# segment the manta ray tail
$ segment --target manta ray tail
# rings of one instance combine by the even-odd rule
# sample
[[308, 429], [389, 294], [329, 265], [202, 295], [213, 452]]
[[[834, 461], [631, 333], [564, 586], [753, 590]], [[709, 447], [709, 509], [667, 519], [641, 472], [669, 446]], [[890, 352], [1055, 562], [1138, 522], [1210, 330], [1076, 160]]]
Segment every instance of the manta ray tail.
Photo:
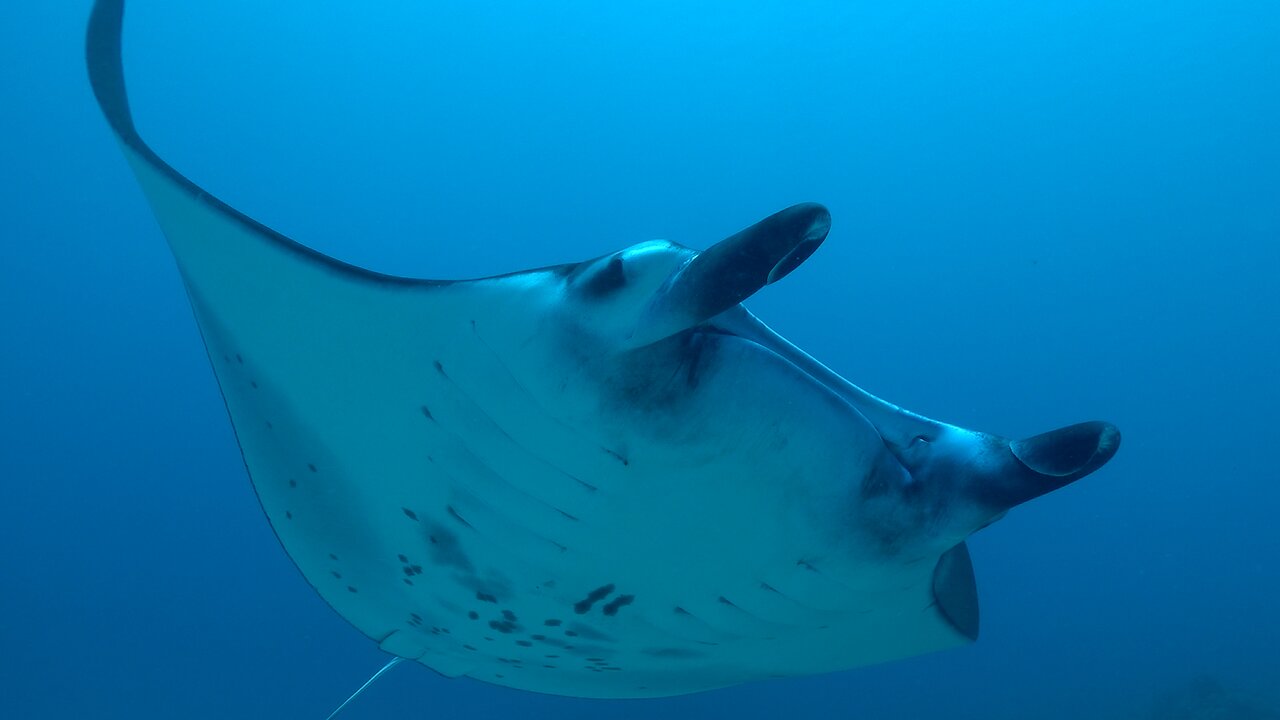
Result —
[[404, 658], [396, 656], [389, 661], [344, 701], [331, 713], [327, 716], [326, 720], [332, 720], [349, 704], [386, 672], [404, 660]]

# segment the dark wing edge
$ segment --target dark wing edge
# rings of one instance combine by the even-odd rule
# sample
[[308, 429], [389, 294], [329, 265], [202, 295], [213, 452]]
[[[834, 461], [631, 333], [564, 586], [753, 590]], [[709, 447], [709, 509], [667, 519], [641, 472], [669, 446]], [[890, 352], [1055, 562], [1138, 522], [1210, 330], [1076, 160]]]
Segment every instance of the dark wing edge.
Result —
[[348, 264], [305, 246], [266, 226], [218, 199], [166, 163], [139, 135], [133, 120], [125, 84], [122, 56], [122, 36], [125, 0], [95, 0], [86, 35], [86, 59], [90, 83], [98, 104], [115, 134], [125, 146], [186, 194], [196, 203], [204, 205], [208, 210], [241, 225], [267, 242], [346, 276], [378, 283], [404, 285], [430, 285], [449, 284], [445, 281], [409, 278], [380, 273]]

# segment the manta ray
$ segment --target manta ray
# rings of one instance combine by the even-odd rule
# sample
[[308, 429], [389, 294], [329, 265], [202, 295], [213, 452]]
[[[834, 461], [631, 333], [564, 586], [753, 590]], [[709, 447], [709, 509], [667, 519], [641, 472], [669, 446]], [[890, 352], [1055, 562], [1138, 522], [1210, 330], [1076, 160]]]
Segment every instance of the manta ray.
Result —
[[831, 216], [817, 203], [790, 206], [700, 251], [669, 241], [648, 241], [593, 259], [480, 279], [445, 281], [391, 276], [351, 266], [291, 240], [212, 196], [160, 158], [140, 136], [131, 117], [120, 54], [124, 0], [97, 0], [88, 26], [87, 59], [93, 91], [172, 250], [253, 486], [281, 546], [322, 599], [385, 652], [444, 674], [542, 693], [601, 698], [672, 696], [763, 679], [837, 671], [958, 646], [977, 639], [980, 612], [966, 538], [1018, 505], [1093, 473], [1115, 454], [1121, 437], [1111, 423], [1087, 422], [1016, 440], [942, 423], [899, 408], [855, 386], [771, 330], [740, 304], [808, 259], [829, 234]]

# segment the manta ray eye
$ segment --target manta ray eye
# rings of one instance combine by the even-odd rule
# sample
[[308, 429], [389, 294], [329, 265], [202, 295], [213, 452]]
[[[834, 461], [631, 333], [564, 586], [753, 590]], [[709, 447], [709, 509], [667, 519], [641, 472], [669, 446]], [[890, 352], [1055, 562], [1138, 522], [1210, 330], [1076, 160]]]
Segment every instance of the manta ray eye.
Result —
[[594, 263], [588, 273], [578, 280], [578, 285], [582, 292], [594, 297], [602, 296], [615, 291], [624, 286], [626, 282], [626, 276], [623, 259], [616, 255], [603, 262]]

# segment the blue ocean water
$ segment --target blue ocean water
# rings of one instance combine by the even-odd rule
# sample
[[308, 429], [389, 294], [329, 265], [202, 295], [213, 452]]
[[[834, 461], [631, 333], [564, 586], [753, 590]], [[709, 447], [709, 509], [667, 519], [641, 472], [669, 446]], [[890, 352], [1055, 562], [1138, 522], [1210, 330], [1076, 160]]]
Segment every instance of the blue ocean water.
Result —
[[[831, 239], [801, 268], [748, 305], [784, 335], [858, 384], [901, 405], [956, 423], [1018, 437], [1094, 416], [1118, 423], [1126, 437], [1118, 457], [1093, 477], [1020, 508], [972, 539], [983, 610], [982, 639], [970, 647], [867, 669], [662, 700], [602, 702], [540, 696], [398, 667], [347, 711], [346, 717], [819, 717], [1072, 718], [1221, 717], [1220, 707], [1280, 709], [1280, 620], [1274, 612], [1280, 539], [1273, 411], [1280, 403], [1280, 49], [1280, 5], [1266, 2], [541, 3], [131, 3], [126, 21], [126, 69], [140, 131], [178, 169], [244, 212], [328, 254], [384, 272], [448, 279], [588, 258], [654, 236], [703, 247], [792, 202], [820, 200], [835, 216]], [[86, 86], [81, 40], [89, 2], [10, 3], [1, 8], [0, 303], [0, 429], [0, 715], [17, 718], [323, 717], [385, 659], [310, 590], [277, 545], [254, 499], [169, 251]]]

